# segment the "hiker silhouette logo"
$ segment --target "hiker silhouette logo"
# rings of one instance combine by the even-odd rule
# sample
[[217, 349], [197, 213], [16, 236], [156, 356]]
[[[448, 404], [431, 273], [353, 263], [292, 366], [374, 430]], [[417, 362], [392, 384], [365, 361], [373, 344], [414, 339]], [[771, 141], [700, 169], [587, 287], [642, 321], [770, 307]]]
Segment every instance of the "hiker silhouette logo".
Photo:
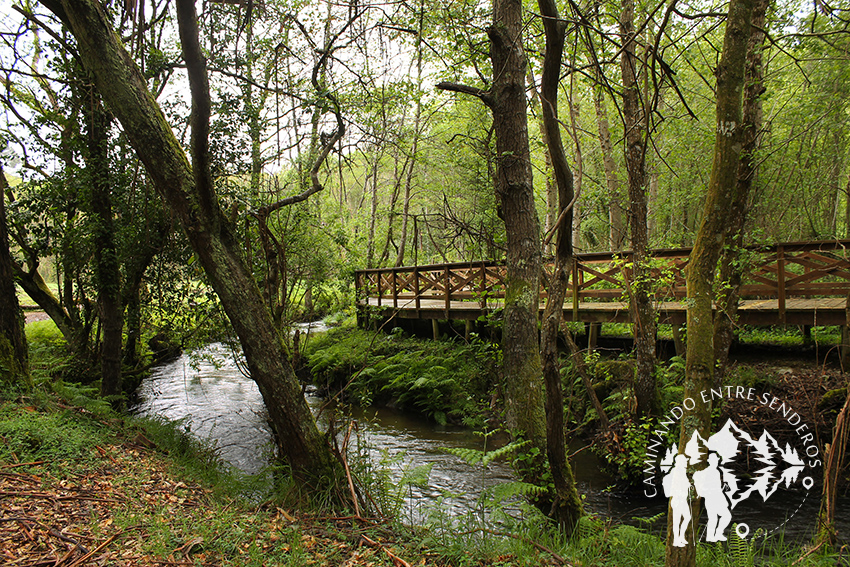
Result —
[[[774, 518], [779, 525], [759, 527], [765, 535], [776, 531], [790, 520], [805, 500], [814, 484], [814, 469], [822, 464], [813, 434], [792, 407], [771, 394], [756, 395], [754, 391], [730, 387], [702, 392], [697, 399], [687, 398], [681, 406], [674, 407], [659, 423], [648, 443], [644, 483], [646, 497], [664, 496], [668, 499], [674, 547], [683, 547], [702, 538], [707, 542], [727, 541], [729, 526], [733, 525], [738, 538], [745, 539], [751, 534], [751, 526], [742, 521], [732, 524], [737, 509], [745, 502], [766, 502], [780, 490], [795, 492], [802, 496], [797, 507], [789, 507], [784, 518]], [[665, 451], [664, 441], [676, 430], [684, 415], [695, 409], [698, 402], [706, 403], [727, 396], [749, 400], [777, 412], [788, 425], [784, 430], [784, 446], [765, 428], [757, 437], [730, 417], [716, 432], [705, 438], [694, 430], [683, 447], [673, 442]], [[694, 498], [701, 499], [707, 518], [699, 538], [695, 529], [691, 505]]]

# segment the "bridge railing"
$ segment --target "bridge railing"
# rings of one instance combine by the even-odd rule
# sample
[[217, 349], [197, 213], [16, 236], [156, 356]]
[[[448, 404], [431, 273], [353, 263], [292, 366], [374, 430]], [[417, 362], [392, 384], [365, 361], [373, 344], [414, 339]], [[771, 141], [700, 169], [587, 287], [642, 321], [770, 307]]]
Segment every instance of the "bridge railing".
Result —
[[[464, 304], [474, 305], [483, 310], [500, 306], [505, 295], [506, 265], [502, 262], [476, 261], [362, 270], [355, 272], [355, 282], [358, 298], [370, 298], [379, 306], [411, 309], [434, 308], [449, 310]], [[747, 264], [740, 298], [776, 299], [781, 318], [784, 313], [786, 300], [791, 297], [846, 297], [850, 292], [850, 241], [792, 242], [746, 248], [741, 260]], [[628, 285], [632, 280], [632, 252], [577, 253], [568, 285], [568, 294], [575, 310], [581, 302], [610, 301], [628, 301]], [[691, 248], [653, 250], [650, 262], [650, 270], [656, 301], [672, 301], [686, 297], [685, 271]], [[551, 274], [552, 264], [544, 264], [545, 273]], [[545, 289], [541, 289], [541, 297], [545, 297]]]

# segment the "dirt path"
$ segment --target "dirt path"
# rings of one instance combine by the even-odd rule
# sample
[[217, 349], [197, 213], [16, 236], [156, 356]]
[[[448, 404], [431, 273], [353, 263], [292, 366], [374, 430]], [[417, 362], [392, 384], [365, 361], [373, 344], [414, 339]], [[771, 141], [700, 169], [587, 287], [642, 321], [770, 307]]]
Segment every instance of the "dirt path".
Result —
[[49, 319], [49, 316], [43, 311], [25, 311], [25, 320], [26, 324], [37, 321], [41, 321]]

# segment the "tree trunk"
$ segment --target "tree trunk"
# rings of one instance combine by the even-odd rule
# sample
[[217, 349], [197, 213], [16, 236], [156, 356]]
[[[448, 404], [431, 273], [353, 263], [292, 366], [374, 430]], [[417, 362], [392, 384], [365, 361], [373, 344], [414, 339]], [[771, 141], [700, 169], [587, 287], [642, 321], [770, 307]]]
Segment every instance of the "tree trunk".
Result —
[[[371, 173], [372, 182], [371, 201], [371, 213], [369, 223], [369, 228], [367, 246], [367, 251], [366, 268], [375, 268], [374, 260], [375, 250], [375, 236], [377, 219], [378, 199], [378, 186], [377, 179], [379, 162], [382, 152], [378, 152], [376, 147], [376, 154]], [[369, 176], [366, 177], [366, 185], [368, 188]]]
[[[580, 114], [579, 106], [570, 101], [570, 132], [575, 146], [574, 157], [575, 168], [572, 210], [573, 221], [571, 229], [573, 240], [573, 247], [581, 246], [582, 239], [581, 221], [582, 221], [580, 197], [584, 178], [584, 165], [580, 142], [579, 132], [581, 131], [579, 122]], [[574, 75], [571, 79], [570, 98], [574, 97]], [[574, 61], [569, 65], [574, 66]]]
[[746, 65], [746, 74], [742, 113], [743, 143], [740, 162], [737, 173], [737, 185], [733, 202], [726, 222], [728, 234], [721, 258], [720, 275], [721, 288], [717, 296], [718, 311], [714, 323], [715, 376], [714, 385], [721, 385], [728, 366], [729, 352], [734, 336], [734, 327], [736, 322], [740, 288], [745, 266], [743, 252], [745, 225], [748, 217], [750, 196], [757, 179], [757, 162], [755, 153], [759, 149], [762, 124], [762, 113], [761, 96], [764, 90], [762, 51], [766, 13], [770, 0], [754, 0], [752, 19], [752, 32], [749, 40]]
[[[688, 304], [687, 322], [688, 338], [684, 398], [698, 399], [700, 392], [711, 388], [714, 381], [714, 356], [712, 311], [714, 274], [721, 251], [728, 215], [734, 200], [744, 135], [742, 124], [742, 98], [745, 80], [745, 67], [754, 0], [733, 0], [730, 4], [722, 52], [717, 71], [717, 127], [713, 162], [701, 224], [690, 257], [686, 276]], [[711, 422], [711, 403], [705, 403], [686, 413], [681, 420], [680, 454], [695, 430], [705, 439], [709, 439]], [[668, 510], [668, 527], [666, 565], [670, 567], [695, 566], [696, 554], [695, 541], [689, 541], [685, 547], [674, 547], [672, 524], [673, 514]], [[692, 509], [692, 528], [688, 533], [698, 533], [699, 499], [694, 498]]]
[[818, 528], [816, 536], [817, 543], [822, 543], [833, 547], [837, 541], [837, 535], [835, 523], [837, 494], [846, 453], [847, 442], [850, 437], [850, 392], [837, 417], [833, 432], [832, 442], [828, 445], [825, 453], [824, 476], [821, 503], [817, 521]]
[[538, 5], [543, 21], [546, 44], [541, 83], [541, 108], [549, 158], [558, 192], [559, 216], [553, 229], [557, 229], [556, 252], [554, 272], [548, 287], [548, 298], [544, 312], [541, 334], [541, 360], [546, 393], [545, 402], [547, 454], [555, 491], [552, 515], [567, 535], [571, 535], [583, 511], [572, 470], [566, 454], [567, 445], [564, 433], [563, 389], [558, 358], [557, 342], [567, 288], [568, 276], [573, 261], [572, 226], [572, 209], [574, 198], [573, 175], [566, 158], [561, 135], [558, 114], [558, 91], [566, 28], [566, 23], [561, 20], [554, 0], [538, 0]]
[[546, 428], [542, 374], [537, 325], [539, 308], [539, 288], [542, 265], [540, 230], [535, 204], [527, 125], [525, 86], [526, 64], [522, 35], [522, 4], [520, 0], [493, 0], [493, 23], [488, 29], [492, 65], [496, 72], [489, 90], [445, 82], [438, 84], [438, 88], [477, 96], [492, 110], [496, 147], [496, 163], [495, 184], [501, 217], [505, 223], [507, 256], [502, 342], [507, 424], [512, 434], [530, 441], [531, 445], [526, 454], [532, 458], [519, 460], [519, 473], [525, 481], [539, 483], [545, 470]]
[[139, 363], [137, 348], [141, 335], [141, 304], [140, 293], [144, 275], [156, 256], [164, 249], [172, 229], [171, 223], [160, 217], [161, 211], [158, 206], [155, 213], [159, 218], [149, 220], [151, 227], [143, 239], [137, 242], [138, 252], [131, 257], [125, 266], [126, 274], [122, 296], [122, 303], [125, 307], [126, 338], [123, 357], [124, 363], [132, 368]]
[[8, 184], [0, 163], [0, 381], [7, 383], [20, 383], [30, 386], [32, 382], [29, 370], [27, 344], [24, 329], [24, 319], [18, 303], [15, 284], [13, 262], [10, 251], [5, 206], [5, 201]]
[[205, 70], [200, 58], [194, 4], [185, 1], [177, 2], [182, 12], [181, 37], [193, 94], [193, 166], [188, 160], [160, 109], [146, 87], [145, 80], [111, 28], [101, 5], [93, 0], [43, 0], [44, 4], [66, 23], [76, 38], [81, 59], [95, 80], [96, 86], [114, 114], [118, 118], [156, 187], [180, 221], [241, 342], [247, 366], [262, 395], [275, 431], [278, 448], [291, 467], [294, 476], [310, 483], [313, 488], [335, 483], [341, 470], [310, 413], [279, 336], [254, 281], [239, 255], [240, 244], [220, 210], [210, 179], [203, 117], [209, 108], [208, 91], [204, 94]]
[[[101, 368], [101, 396], [114, 398], [120, 395], [122, 390], [121, 362], [122, 354], [123, 308], [121, 302], [121, 278], [117, 250], [115, 245], [109, 168], [108, 143], [108, 132], [111, 119], [105, 111], [97, 94], [91, 91], [90, 96], [91, 103], [85, 112], [87, 129], [86, 150], [86, 171], [90, 186], [90, 204], [92, 213], [94, 253], [94, 277], [98, 295], [98, 306], [102, 332], [102, 341], [100, 350]], [[119, 402], [113, 398], [113, 403]]]
[[422, 37], [424, 21], [424, 3], [420, 1], [419, 10], [416, 55], [416, 100], [415, 105], [413, 138], [410, 157], [405, 180], [405, 187], [402, 211], [402, 225], [398, 252], [394, 266], [403, 266], [408, 236], [409, 222], [410, 217], [409, 213], [411, 200], [411, 193], [416, 165], [418, 157], [420, 139], [422, 135], [421, 127], [422, 117], [422, 70], [423, 56]]
[[526, 62], [522, 39], [522, 4], [520, 0], [494, 0], [493, 25], [487, 30], [490, 41], [490, 54], [493, 68], [497, 69], [490, 93], [490, 104], [493, 114], [496, 139], [497, 192], [506, 229], [507, 247], [507, 266], [503, 332], [503, 366], [506, 390], [506, 422], [513, 433], [531, 442], [531, 446], [540, 451], [540, 457], [525, 462], [520, 471], [525, 480], [538, 481], [542, 473], [546, 428], [537, 325], [539, 306], [539, 282], [541, 267], [541, 246], [539, 224], [535, 206], [527, 127], [525, 90]]
[[623, 210], [619, 179], [617, 173], [617, 166], [613, 156], [613, 148], [605, 103], [604, 92], [601, 87], [595, 87], [594, 92], [594, 104], [596, 112], [600, 145], [602, 154], [608, 192], [609, 234], [609, 247], [612, 252], [622, 250], [626, 237], [626, 228], [623, 221]]
[[845, 220], [845, 227], [844, 238], [850, 238], [850, 176], [849, 174], [847, 180], [844, 191], [845, 197], [845, 210], [844, 214]]
[[634, 0], [624, 0], [620, 24], [623, 47], [621, 57], [621, 68], [623, 84], [623, 114], [625, 126], [626, 158], [628, 177], [629, 210], [628, 214], [633, 254], [631, 276], [628, 284], [630, 292], [630, 314], [633, 324], [634, 346], [637, 365], [634, 391], [637, 401], [637, 417], [656, 414], [656, 389], [654, 376], [655, 366], [656, 332], [655, 312], [652, 301], [652, 281], [649, 265], [649, 249], [647, 215], [647, 178], [646, 174], [647, 128], [646, 104], [641, 95], [638, 66], [643, 64], [637, 57], [637, 42], [634, 24]]
[[26, 269], [14, 262], [13, 268], [16, 278], [21, 287], [27, 294], [51, 319], [56, 325], [72, 352], [78, 353], [74, 346], [80, 340], [83, 330], [76, 320], [71, 318], [64, 309], [59, 300], [52, 292], [37, 270], [37, 266], [30, 266]]
[[[548, 234], [553, 231], [560, 212], [558, 190], [554, 181], [550, 154], [548, 150], [544, 154], [544, 169], [546, 193], [546, 214], [544, 222], [544, 234]], [[541, 101], [533, 71], [529, 66], [528, 73], [528, 80], [530, 87], [531, 105], [535, 107], [541, 107]], [[543, 145], [548, 149], [549, 143], [544, 119], [542, 113], [539, 122], [540, 139]], [[555, 254], [555, 245], [551, 240], [549, 244], [544, 245], [542, 253], [548, 256]]]

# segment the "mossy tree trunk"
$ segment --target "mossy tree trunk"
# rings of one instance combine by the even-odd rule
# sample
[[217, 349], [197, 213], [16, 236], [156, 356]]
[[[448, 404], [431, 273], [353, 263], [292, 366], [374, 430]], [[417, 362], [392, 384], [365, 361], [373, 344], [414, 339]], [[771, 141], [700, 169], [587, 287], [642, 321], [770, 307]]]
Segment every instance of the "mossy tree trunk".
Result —
[[28, 355], [23, 316], [17, 299], [12, 258], [9, 243], [5, 205], [5, 201], [8, 184], [0, 162], [0, 381], [31, 385], [31, 380], [28, 363]]
[[[721, 56], [717, 71], [717, 126], [713, 162], [701, 224], [690, 257], [686, 276], [688, 305], [687, 320], [688, 338], [684, 398], [699, 399], [700, 392], [712, 387], [714, 380], [713, 309], [713, 284], [715, 272], [722, 249], [728, 215], [735, 198], [744, 131], [742, 124], [742, 100], [745, 81], [745, 66], [754, 0], [731, 0]], [[686, 413], [681, 420], [680, 454], [695, 430], [705, 439], [709, 438], [711, 424], [711, 403], [697, 404], [694, 410]], [[696, 544], [691, 537], [685, 547], [673, 546], [672, 512], [668, 510], [668, 528], [666, 562], [667, 567], [681, 567], [694, 566], [696, 559]], [[698, 533], [699, 498], [692, 498], [692, 525], [688, 533]]]
[[649, 264], [649, 248], [646, 162], [647, 144], [647, 106], [641, 90], [645, 64], [638, 56], [635, 26], [635, 0], [623, 0], [620, 22], [620, 32], [623, 44], [620, 61], [623, 84], [623, 116], [625, 131], [625, 157], [628, 180], [628, 193], [629, 199], [628, 222], [633, 253], [631, 274], [627, 283], [630, 295], [630, 316], [633, 323], [634, 348], [637, 364], [634, 392], [636, 397], [638, 416], [656, 414], [655, 356], [656, 346], [656, 320], [652, 297], [652, 282]]
[[506, 293], [503, 314], [503, 331], [502, 342], [507, 424], [514, 434], [530, 442], [523, 458], [518, 460], [520, 475], [528, 482], [539, 483], [545, 470], [546, 426], [542, 372], [538, 334], [539, 291], [542, 262], [540, 227], [535, 205], [526, 113], [526, 60], [523, 44], [522, 2], [518, 0], [493, 0], [493, 24], [486, 30], [490, 41], [490, 56], [495, 73], [489, 90], [451, 83], [440, 83], [437, 88], [476, 96], [492, 111], [496, 141], [496, 164], [495, 187], [499, 205], [499, 213], [505, 224], [507, 241]]
[[490, 106], [493, 112], [496, 141], [496, 191], [506, 229], [507, 245], [506, 293], [502, 344], [507, 406], [506, 416], [508, 427], [528, 441], [539, 456], [526, 460], [521, 474], [528, 480], [539, 480], [545, 452], [546, 427], [544, 407], [544, 395], [538, 335], [539, 287], [542, 262], [539, 223], [535, 206], [527, 124], [525, 86], [527, 64], [522, 41], [522, 4], [520, 0], [495, 0], [493, 6], [493, 24], [488, 30], [491, 60], [495, 73], [490, 94]]
[[100, 346], [101, 396], [114, 398], [120, 395], [122, 390], [122, 352], [123, 310], [121, 292], [121, 276], [114, 234], [108, 151], [108, 134], [111, 118], [103, 107], [99, 96], [92, 88], [89, 94], [90, 103], [84, 112], [87, 129], [85, 158], [87, 179], [89, 184], [89, 207], [92, 213], [94, 253], [94, 275], [98, 298], [98, 307], [102, 333], [102, 341]]
[[751, 194], [757, 179], [757, 160], [756, 153], [760, 144], [762, 124], [762, 109], [761, 98], [764, 92], [764, 72], [762, 55], [766, 13], [770, 0], [755, 0], [752, 18], [752, 32], [749, 40], [746, 65], [746, 73], [742, 115], [743, 145], [737, 175], [737, 186], [727, 222], [728, 233], [721, 258], [720, 279], [721, 288], [718, 294], [718, 314], [714, 323], [714, 345], [716, 364], [715, 384], [719, 385], [727, 370], [729, 350], [733, 340], [739, 299], [739, 291], [742, 281], [746, 259], [743, 253], [744, 233], [750, 207]]
[[197, 33], [197, 22], [192, 1], [178, 1], [181, 37], [192, 90], [192, 165], [188, 161], [163, 113], [148, 90], [144, 78], [113, 30], [101, 5], [94, 0], [43, 0], [43, 4], [63, 21], [76, 38], [80, 57], [110, 109], [120, 122], [155, 186], [179, 220], [241, 343], [247, 366], [262, 395], [274, 429], [279, 450], [290, 466], [294, 475], [315, 489], [337, 481], [341, 467], [318, 429], [302, 394], [281, 339], [255, 283], [239, 254], [240, 245], [219, 206], [210, 175], [208, 141], [209, 91]]

